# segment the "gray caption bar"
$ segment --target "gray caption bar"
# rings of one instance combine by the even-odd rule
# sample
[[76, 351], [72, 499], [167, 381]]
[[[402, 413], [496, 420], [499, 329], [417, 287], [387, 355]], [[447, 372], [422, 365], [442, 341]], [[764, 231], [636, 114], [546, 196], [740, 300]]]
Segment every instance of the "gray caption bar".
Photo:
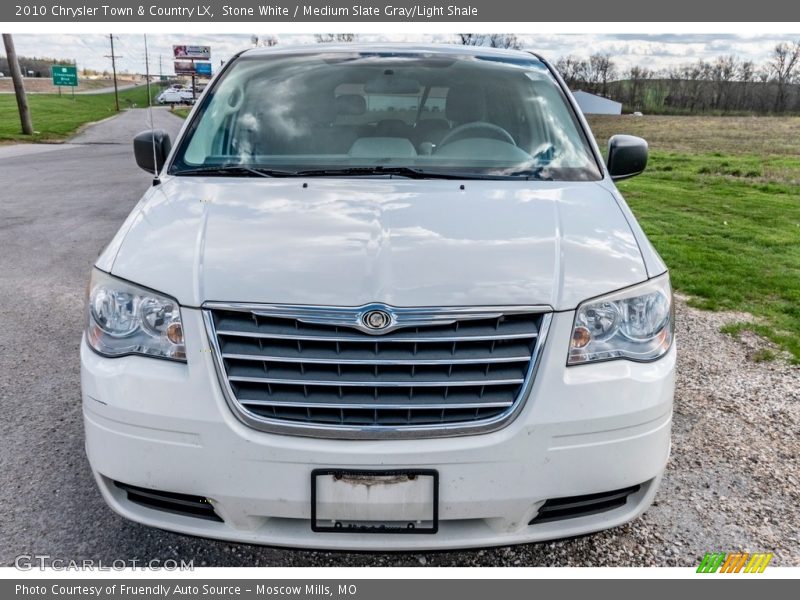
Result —
[[518, 0], [442, 0], [437, 1], [393, 0], [331, 0], [321, 3], [281, 1], [227, 0], [159, 0], [150, 2], [74, 0], [32, 0], [0, 3], [0, 21], [13, 23], [58, 22], [232, 22], [236, 21], [261, 22], [310, 22], [323, 23], [346, 22], [580, 22], [800, 22], [800, 3], [783, 0], [761, 0], [756, 3], [739, 0], [672, 0], [668, 2], [644, 2], [640, 0], [572, 0], [568, 2], [522, 2]]
[[694, 579], [657, 581], [647, 579], [629, 580], [481, 580], [468, 579], [434, 580], [393, 579], [381, 580], [330, 579], [322, 580], [209, 580], [177, 579], [85, 580], [70, 579], [56, 580], [0, 580], [0, 598], [20, 600], [188, 600], [197, 598], [247, 600], [279, 599], [304, 600], [418, 600], [452, 598], [463, 600], [494, 598], [529, 600], [533, 598], [619, 598], [621, 590], [625, 597], [646, 597], [653, 600], [693, 597], [692, 591], [708, 596], [713, 585], [713, 593], [731, 600], [742, 598], [752, 599], [757, 592], [763, 597], [779, 597], [783, 588], [788, 593], [789, 580], [763, 579], [759, 581], [742, 578], [699, 575]]

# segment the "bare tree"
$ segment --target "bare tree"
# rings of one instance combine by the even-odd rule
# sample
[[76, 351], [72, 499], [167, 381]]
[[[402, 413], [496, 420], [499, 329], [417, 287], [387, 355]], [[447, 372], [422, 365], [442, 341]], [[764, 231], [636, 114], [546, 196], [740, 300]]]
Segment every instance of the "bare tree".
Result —
[[488, 41], [488, 45], [493, 48], [516, 49], [521, 49], [521, 43], [515, 34], [491, 34]]
[[488, 35], [469, 33], [462, 33], [457, 35], [455, 43], [468, 46], [486, 46], [495, 48], [514, 49], [521, 49], [521, 43], [515, 34], [492, 34]]
[[11, 34], [2, 34], [10, 71], [12, 77], [18, 108], [22, 131], [26, 135], [33, 135], [34, 132], [22, 76], [17, 58], [15, 48]]
[[740, 91], [736, 108], [738, 109], [750, 107], [752, 103], [750, 91], [751, 83], [756, 79], [756, 67], [754, 61], [742, 61], [739, 65], [737, 77], [740, 83]]
[[456, 43], [461, 45], [472, 46], [479, 46], [483, 45], [483, 41], [485, 36], [479, 34], [467, 33], [457, 34], [457, 39]]
[[608, 84], [616, 75], [616, 68], [609, 54], [594, 54], [589, 57], [587, 65], [587, 80], [591, 87], [593, 92], [599, 93], [604, 96], [608, 96]]
[[256, 47], [272, 47], [278, 45], [279, 41], [278, 41], [277, 37], [271, 35], [259, 38], [261, 37], [254, 35], [251, 38], [251, 43]]
[[586, 61], [572, 55], [559, 58], [555, 66], [567, 84], [572, 89], [577, 89], [578, 87], [587, 83], [587, 75], [588, 65]]
[[645, 97], [645, 87], [644, 82], [652, 77], [652, 73], [646, 68], [638, 66], [634, 66], [629, 69], [628, 74], [629, 85], [628, 94], [628, 104], [636, 110], [641, 109], [644, 103]]
[[737, 69], [737, 61], [736, 56], [719, 56], [710, 67], [710, 73], [714, 86], [712, 104], [715, 109], [729, 109], [729, 99], [731, 83], [736, 75]]
[[357, 35], [353, 33], [344, 33], [336, 34], [328, 33], [326, 34], [315, 34], [314, 38], [317, 43], [330, 43], [334, 42], [345, 43], [353, 42], [357, 40]]
[[784, 42], [776, 45], [774, 49], [772, 57], [768, 64], [768, 68], [771, 75], [777, 86], [777, 91], [774, 108], [779, 112], [785, 109], [786, 101], [786, 94], [787, 86], [793, 82], [800, 59], [800, 41], [791, 44]]

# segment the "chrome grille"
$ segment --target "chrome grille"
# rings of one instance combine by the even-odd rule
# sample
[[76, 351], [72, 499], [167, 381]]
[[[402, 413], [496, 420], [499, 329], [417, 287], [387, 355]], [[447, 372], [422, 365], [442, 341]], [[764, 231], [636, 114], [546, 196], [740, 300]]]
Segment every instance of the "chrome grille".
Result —
[[[507, 307], [420, 309], [396, 308], [374, 304], [356, 308], [224, 305], [214, 303], [205, 306], [204, 315], [221, 383], [233, 410], [244, 422], [256, 428], [282, 433], [346, 438], [456, 435], [486, 431], [500, 427], [513, 416], [524, 398], [550, 317], [541, 307]], [[392, 316], [389, 325], [381, 332], [369, 331], [362, 323], [363, 314], [378, 309]]]

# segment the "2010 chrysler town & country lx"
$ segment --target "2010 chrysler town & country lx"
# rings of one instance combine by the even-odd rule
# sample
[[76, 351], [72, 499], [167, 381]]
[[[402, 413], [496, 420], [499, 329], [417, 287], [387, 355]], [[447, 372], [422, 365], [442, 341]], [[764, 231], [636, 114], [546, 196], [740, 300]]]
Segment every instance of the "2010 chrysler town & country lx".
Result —
[[612, 182], [642, 172], [647, 160], [647, 143], [631, 136], [614, 136], [605, 163], [564, 82], [544, 60], [530, 53], [471, 47], [347, 46], [246, 51], [230, 60], [207, 88], [173, 145], [163, 131], [146, 131], [133, 141], [137, 161], [157, 178], [92, 269], [81, 359], [86, 448], [97, 483], [107, 503], [122, 516], [153, 526], [200, 536], [285, 546], [380, 550], [466, 547], [527, 542], [581, 534], [618, 525], [639, 516], [652, 501], [669, 455], [675, 364], [672, 296], [667, 271]]

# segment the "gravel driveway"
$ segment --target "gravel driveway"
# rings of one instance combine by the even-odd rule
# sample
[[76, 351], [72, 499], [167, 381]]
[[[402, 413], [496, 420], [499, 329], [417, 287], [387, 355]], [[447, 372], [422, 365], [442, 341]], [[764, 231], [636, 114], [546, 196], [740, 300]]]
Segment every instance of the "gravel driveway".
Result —
[[[0, 248], [0, 383], [0, 565], [11, 565], [17, 554], [38, 553], [69, 560], [134, 558], [144, 560], [176, 558], [214, 566], [436, 565], [535, 566], [590, 566], [695, 565], [706, 551], [774, 551], [773, 565], [800, 565], [800, 494], [798, 490], [800, 443], [800, 369], [781, 361], [755, 362], [753, 357], [764, 342], [749, 336], [739, 341], [718, 332], [722, 324], [743, 316], [700, 312], [678, 303], [679, 366], [672, 457], [655, 505], [641, 519], [620, 528], [577, 539], [508, 548], [420, 554], [365, 554], [294, 551], [210, 541], [155, 530], [122, 520], [107, 509], [94, 485], [83, 451], [77, 347], [83, 320], [83, 291], [91, 263], [149, 183], [148, 176], [134, 167], [129, 138], [144, 125], [144, 111], [128, 111], [124, 116], [89, 128], [74, 146], [44, 151], [14, 147], [0, 154]], [[176, 130], [180, 122], [165, 111], [158, 111], [159, 125]]]

